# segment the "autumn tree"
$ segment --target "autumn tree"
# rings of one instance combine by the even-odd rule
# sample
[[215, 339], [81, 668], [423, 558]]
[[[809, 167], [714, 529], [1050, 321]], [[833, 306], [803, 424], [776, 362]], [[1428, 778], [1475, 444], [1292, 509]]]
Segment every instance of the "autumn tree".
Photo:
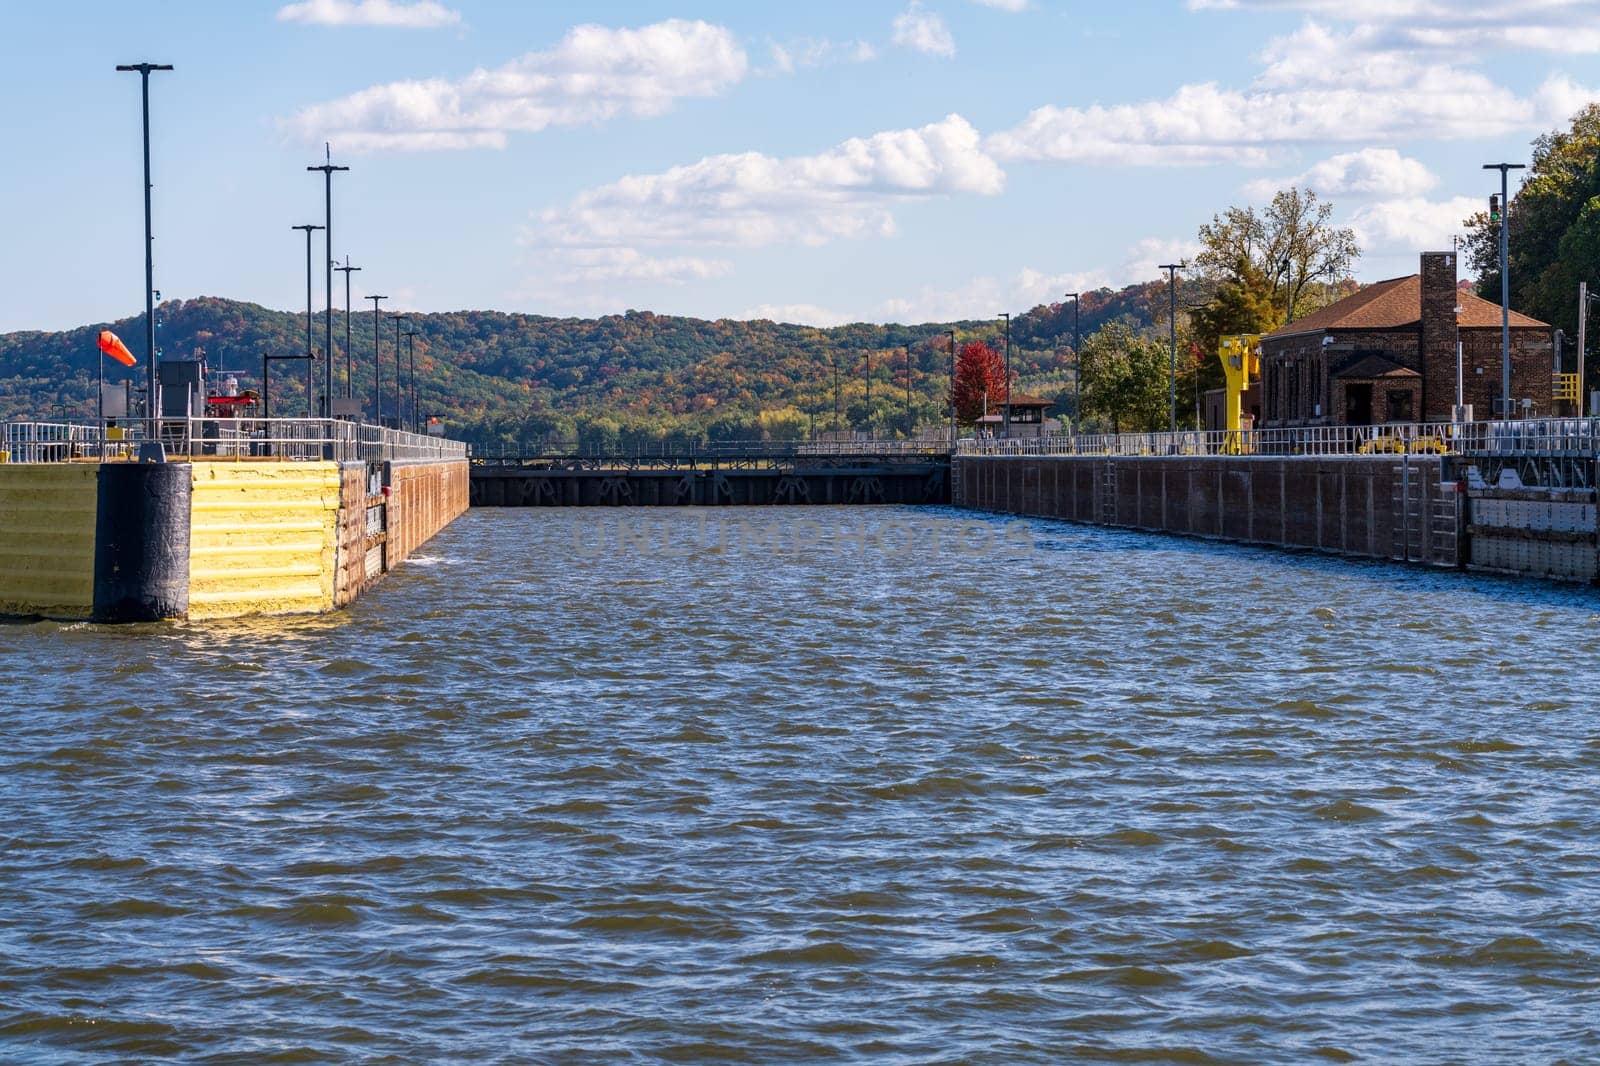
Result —
[[1170, 360], [1167, 345], [1153, 339], [1139, 336], [1122, 324], [1112, 323], [1102, 328], [1085, 342], [1082, 353], [1083, 393], [1084, 414], [1110, 427], [1112, 432], [1135, 431], [1154, 431], [1166, 428], [1168, 423]]
[[1312, 294], [1343, 282], [1349, 277], [1360, 252], [1353, 230], [1332, 225], [1333, 204], [1320, 201], [1313, 190], [1293, 187], [1278, 192], [1265, 209], [1231, 207], [1198, 230], [1202, 247], [1193, 260], [1197, 267], [1224, 280], [1247, 282], [1244, 266], [1265, 281], [1280, 311], [1274, 325], [1282, 322], [1286, 309], [1292, 306], [1299, 318], [1302, 303]]
[[967, 344], [958, 352], [952, 400], [960, 422], [968, 424], [976, 423], [985, 412], [985, 407], [992, 412], [1004, 404], [1007, 396], [1006, 373], [1002, 357], [985, 343], [975, 341]]
[[[1513, 198], [1508, 210], [1511, 307], [1576, 334], [1577, 286], [1580, 281], [1600, 279], [1600, 104], [1589, 104], [1573, 118], [1569, 129], [1548, 133], [1535, 139], [1528, 178]], [[1486, 209], [1465, 221], [1468, 227], [1467, 256], [1479, 279], [1479, 295], [1500, 303], [1499, 223], [1491, 221]]]

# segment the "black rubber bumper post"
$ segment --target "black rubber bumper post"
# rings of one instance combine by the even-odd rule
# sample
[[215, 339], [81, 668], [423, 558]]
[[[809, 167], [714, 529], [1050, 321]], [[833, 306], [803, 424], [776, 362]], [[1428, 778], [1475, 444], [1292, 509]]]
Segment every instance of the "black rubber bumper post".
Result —
[[99, 469], [93, 620], [108, 623], [146, 622], [185, 617], [188, 607], [190, 531], [192, 486], [188, 463], [104, 463]]

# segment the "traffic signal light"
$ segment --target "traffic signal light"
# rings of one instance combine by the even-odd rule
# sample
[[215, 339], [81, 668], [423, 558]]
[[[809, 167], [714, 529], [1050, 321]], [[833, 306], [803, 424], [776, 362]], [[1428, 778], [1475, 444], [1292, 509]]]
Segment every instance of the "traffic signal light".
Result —
[[1499, 194], [1492, 194], [1490, 200], [1490, 221], [1498, 223], [1501, 219], [1501, 203]]

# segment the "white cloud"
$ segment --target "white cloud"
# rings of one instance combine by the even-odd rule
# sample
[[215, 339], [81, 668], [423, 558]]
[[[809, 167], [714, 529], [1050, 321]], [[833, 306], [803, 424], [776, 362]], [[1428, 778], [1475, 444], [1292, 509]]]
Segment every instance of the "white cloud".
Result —
[[1389, 253], [1413, 254], [1419, 249], [1450, 249], [1452, 235], [1465, 233], [1464, 219], [1484, 209], [1485, 199], [1457, 196], [1439, 203], [1420, 197], [1399, 197], [1365, 205], [1353, 212], [1349, 220], [1365, 253], [1379, 256]]
[[411, 28], [434, 28], [458, 24], [461, 19], [459, 12], [431, 0], [418, 0], [408, 3], [403, 0], [304, 0], [288, 4], [279, 9], [276, 16], [279, 21], [331, 26], [369, 26]]
[[1344, 196], [1356, 198], [1399, 198], [1419, 196], [1438, 186], [1439, 179], [1423, 163], [1387, 148], [1369, 148], [1335, 155], [1294, 176], [1253, 181], [1245, 186], [1246, 194], [1264, 201], [1281, 189], [1293, 186], [1312, 189], [1323, 197]]
[[799, 303], [795, 304], [762, 304], [739, 313], [735, 318], [746, 321], [761, 320], [821, 327], [831, 327], [863, 320], [836, 311], [811, 304]]
[[894, 19], [892, 41], [895, 45], [932, 55], [950, 57], [955, 55], [956, 49], [952, 34], [941, 16], [923, 9], [920, 0], [911, 0], [910, 5]]
[[774, 42], [769, 46], [772, 64], [769, 73], [789, 74], [800, 68], [817, 67], [839, 62], [867, 62], [877, 57], [877, 49], [869, 42], [862, 40], [836, 42], [825, 38], [820, 40], [806, 39], [779, 44]]
[[565, 206], [540, 212], [529, 243], [570, 247], [631, 247], [680, 244], [755, 247], [777, 244], [821, 245], [833, 239], [894, 232], [893, 205], [906, 200], [953, 194], [997, 195], [1004, 186], [1004, 173], [980, 148], [978, 132], [960, 115], [918, 129], [890, 131], [847, 141], [819, 155], [777, 158], [753, 152], [714, 156], [657, 174], [632, 176], [586, 191]]
[[551, 51], [530, 53], [494, 70], [480, 69], [463, 78], [404, 81], [371, 87], [342, 99], [301, 109], [287, 125], [308, 140], [333, 140], [350, 152], [386, 148], [422, 150], [504, 146], [507, 132], [536, 132], [551, 126], [601, 122], [622, 115], [645, 117], [666, 113], [679, 99], [714, 95], [745, 78], [749, 64], [745, 53], [728, 29], [701, 21], [670, 20], [637, 29], [614, 29], [593, 25], [575, 27]]
[[1028, 9], [1031, 0], [972, 0], [974, 2], [984, 6], [1014, 13]]
[[1245, 10], [1294, 11], [1359, 24], [1359, 31], [1350, 38], [1353, 46], [1383, 50], [1412, 50], [1497, 52], [1512, 48], [1580, 55], [1600, 52], [1600, 0], [1521, 0], [1512, 4], [1499, 0], [1187, 0], [1192, 10]]
[[1523, 131], [1541, 122], [1548, 107], [1576, 98], [1580, 87], [1552, 79], [1541, 97], [1522, 98], [1478, 72], [1405, 52], [1351, 52], [1349, 37], [1309, 23], [1299, 31], [1271, 42], [1261, 57], [1266, 68], [1248, 89], [1232, 89], [1213, 83], [1184, 85], [1166, 99], [1105, 106], [1047, 106], [1036, 109], [1018, 126], [990, 137], [986, 147], [1001, 160], [1048, 160], [1116, 165], [1266, 164], [1282, 147], [1312, 144], [1483, 137]]
[[588, 248], [568, 250], [564, 256], [560, 280], [569, 284], [597, 284], [623, 281], [679, 285], [691, 281], [709, 280], [726, 275], [733, 268], [729, 261], [687, 256], [653, 258], [633, 248]]

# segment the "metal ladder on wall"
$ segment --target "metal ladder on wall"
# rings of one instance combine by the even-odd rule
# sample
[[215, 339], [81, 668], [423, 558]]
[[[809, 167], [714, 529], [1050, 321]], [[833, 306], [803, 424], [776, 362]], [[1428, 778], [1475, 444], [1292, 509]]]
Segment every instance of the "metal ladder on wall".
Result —
[[1397, 561], [1412, 562], [1427, 561], [1435, 565], [1453, 565], [1456, 560], [1459, 531], [1459, 497], [1454, 491], [1446, 492], [1442, 484], [1438, 485], [1432, 501], [1428, 502], [1427, 481], [1433, 468], [1415, 466], [1407, 461], [1393, 468], [1394, 477], [1391, 503], [1394, 522], [1391, 557]]
[[1103, 466], [1100, 496], [1100, 520], [1103, 525], [1114, 527], [1117, 523], [1117, 494], [1118, 490], [1116, 465], [1113, 459], [1107, 458]]

